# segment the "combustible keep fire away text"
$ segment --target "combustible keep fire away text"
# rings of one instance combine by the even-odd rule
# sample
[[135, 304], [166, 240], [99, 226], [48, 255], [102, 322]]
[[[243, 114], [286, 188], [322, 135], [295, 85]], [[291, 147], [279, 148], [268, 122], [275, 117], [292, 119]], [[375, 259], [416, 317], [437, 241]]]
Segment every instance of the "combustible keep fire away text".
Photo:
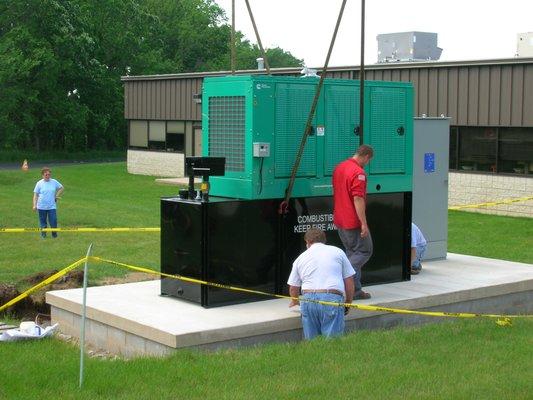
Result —
[[330, 214], [322, 214], [302, 215], [297, 217], [297, 224], [293, 228], [295, 233], [303, 233], [307, 232], [311, 228], [316, 228], [325, 231], [331, 231], [337, 229], [333, 222], [333, 214], [329, 213]]

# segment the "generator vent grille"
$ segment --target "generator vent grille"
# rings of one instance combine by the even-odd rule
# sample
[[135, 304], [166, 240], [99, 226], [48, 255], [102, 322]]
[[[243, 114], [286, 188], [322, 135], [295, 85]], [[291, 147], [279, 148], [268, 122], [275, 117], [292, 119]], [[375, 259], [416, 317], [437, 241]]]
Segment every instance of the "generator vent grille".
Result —
[[226, 171], [239, 172], [243, 172], [245, 167], [244, 163], [245, 147], [245, 96], [217, 96], [215, 97], [209, 97], [208, 110], [209, 115], [208, 122], [208, 128], [209, 156], [226, 158]]

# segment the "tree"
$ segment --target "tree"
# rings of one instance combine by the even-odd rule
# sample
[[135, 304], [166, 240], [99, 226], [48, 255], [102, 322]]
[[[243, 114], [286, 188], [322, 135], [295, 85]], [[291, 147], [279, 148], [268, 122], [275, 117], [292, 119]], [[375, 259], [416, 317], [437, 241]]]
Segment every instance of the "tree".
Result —
[[[125, 123], [123, 115], [123, 89], [120, 76], [219, 70], [230, 70], [230, 27], [222, 9], [212, 0], [11, 0], [0, 2], [0, 149], [68, 150], [109, 149], [125, 148]], [[260, 56], [259, 49], [237, 32], [237, 69], [251, 69], [256, 67], [256, 58]], [[280, 48], [266, 50], [271, 66], [297, 66], [302, 62]]]

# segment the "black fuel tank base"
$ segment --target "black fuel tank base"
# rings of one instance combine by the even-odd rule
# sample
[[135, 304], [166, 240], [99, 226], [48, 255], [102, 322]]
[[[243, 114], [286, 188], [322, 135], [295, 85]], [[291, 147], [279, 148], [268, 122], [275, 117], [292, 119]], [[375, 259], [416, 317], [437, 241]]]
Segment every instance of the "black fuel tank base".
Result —
[[[212, 197], [209, 202], [190, 201], [177, 198], [161, 198], [161, 272], [169, 274], [175, 274], [221, 284], [279, 294], [287, 294], [287, 281], [294, 259], [305, 250], [303, 235], [312, 225], [326, 231], [328, 244], [342, 246], [332, 219], [332, 197], [314, 197], [291, 199], [289, 214], [278, 216], [278, 207], [281, 200], [242, 200]], [[362, 276], [364, 285], [402, 281], [410, 278], [408, 265], [410, 254], [411, 192], [400, 193], [370, 194], [367, 200], [367, 216], [374, 243], [374, 253], [370, 261], [364, 266]], [[183, 299], [210, 307], [268, 299], [268, 297], [186, 282], [168, 278], [161, 278], [161, 294]]]

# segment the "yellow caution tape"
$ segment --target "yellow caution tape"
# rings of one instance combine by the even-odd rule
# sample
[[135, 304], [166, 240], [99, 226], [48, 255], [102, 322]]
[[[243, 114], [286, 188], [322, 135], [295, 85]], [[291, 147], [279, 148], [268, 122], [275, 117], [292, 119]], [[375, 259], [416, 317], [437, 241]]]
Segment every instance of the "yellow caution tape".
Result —
[[506, 199], [501, 201], [491, 202], [480, 203], [476, 204], [462, 205], [452, 206], [447, 209], [451, 210], [457, 210], [469, 208], [476, 208], [487, 207], [505, 204], [510, 204], [518, 202], [522, 202], [526, 201], [533, 200], [533, 196], [528, 196], [530, 197], [525, 197], [510, 199]]
[[291, 300], [296, 300], [315, 303], [325, 305], [341, 307], [347, 307], [367, 311], [371, 311], [428, 316], [433, 317], [476, 318], [486, 318], [497, 319], [496, 323], [500, 326], [508, 326], [512, 325], [511, 318], [531, 318], [533, 315], [513, 315], [491, 314], [444, 312], [419, 311], [386, 307], [348, 303], [313, 300], [299, 298], [232, 286], [178, 275], [172, 275], [146, 268], [123, 263], [94, 256], [89, 256], [79, 260], [53, 275], [0, 307], [0, 312], [16, 303], [35, 291], [52, 282], [86, 261], [91, 261], [105, 263], [126, 268], [132, 270], [192, 283], [199, 284], [230, 290]]
[[149, 227], [129, 228], [125, 227], [103, 228], [92, 228], [74, 227], [69, 228], [0, 228], [0, 233], [13, 233], [36, 232], [160, 232], [160, 228], [156, 227]]
[[[125, 227], [103, 228], [94, 228], [72, 227], [70, 228], [0, 228], [0, 233], [13, 233], [36, 232], [160, 232], [160, 227], [147, 227], [129, 228]], [[510, 199], [494, 202], [489, 202], [473, 204], [452, 206], [447, 209], [451, 210], [457, 210], [469, 208], [476, 208], [493, 206], [533, 200], [533, 196], [525, 197]]]
[[85, 262], [86, 256], [61, 270], [46, 279], [29, 289], [19, 295], [0, 307], [0, 312], [15, 304], [20, 301], [27, 297], [32, 293], [53, 282], [77, 267], [81, 264]]

